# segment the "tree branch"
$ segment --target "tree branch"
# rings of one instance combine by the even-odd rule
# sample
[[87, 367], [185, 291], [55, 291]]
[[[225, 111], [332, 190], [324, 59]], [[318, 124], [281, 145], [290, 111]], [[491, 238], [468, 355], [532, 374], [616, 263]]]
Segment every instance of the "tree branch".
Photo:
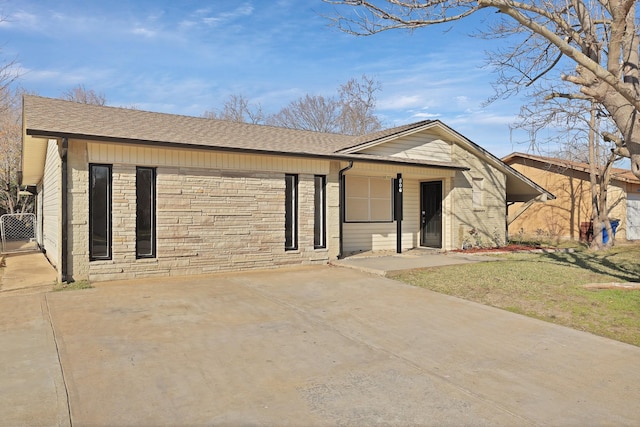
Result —
[[605, 82], [623, 96], [636, 110], [640, 111], [640, 99], [637, 98], [635, 92], [631, 90], [627, 87], [615, 76], [596, 62], [583, 53], [576, 49], [548, 28], [542, 25], [522, 13], [518, 9], [528, 10], [532, 7], [508, 0], [478, 0], [479, 7], [495, 7], [501, 12], [509, 16], [527, 28], [536, 33], [541, 35], [552, 43], [564, 54], [571, 58], [593, 74], [599, 79]]
[[547, 101], [558, 98], [562, 98], [572, 100], [580, 100], [591, 101], [594, 99], [591, 97], [587, 96], [583, 94], [575, 93], [571, 94], [567, 93], [552, 92], [544, 97], [545, 101]]

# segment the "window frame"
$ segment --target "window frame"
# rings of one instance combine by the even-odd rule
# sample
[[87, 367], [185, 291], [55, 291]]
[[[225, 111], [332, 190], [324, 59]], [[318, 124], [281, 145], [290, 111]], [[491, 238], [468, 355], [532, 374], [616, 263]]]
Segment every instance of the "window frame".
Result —
[[326, 187], [327, 179], [326, 175], [315, 175], [314, 178], [314, 249], [324, 249], [327, 247], [326, 218]]
[[[89, 257], [90, 261], [112, 260], [112, 201], [113, 173], [112, 165], [108, 164], [89, 164], [89, 192], [88, 196], [89, 200], [89, 210], [88, 214], [89, 218]], [[106, 214], [107, 218], [105, 222], [106, 228], [105, 233], [106, 243], [106, 255], [97, 255], [94, 246], [95, 237], [94, 228], [96, 221], [94, 217], [97, 202], [94, 192], [95, 180], [94, 171], [99, 168], [106, 168], [108, 172], [107, 188], [106, 189]]]
[[472, 178], [472, 208], [475, 210], [480, 210], [484, 209], [484, 178]]
[[[157, 188], [156, 184], [157, 174], [157, 168], [151, 167], [144, 167], [140, 166], [136, 168], [136, 259], [157, 258], [157, 219], [156, 215], [157, 195]], [[141, 172], [151, 172], [151, 178], [150, 182], [151, 186], [149, 193], [150, 198], [149, 203], [150, 204], [149, 227], [150, 253], [140, 253], [140, 219], [139, 214], [140, 210], [141, 196], [138, 184], [139, 184], [139, 178], [138, 174]]]
[[[345, 185], [344, 219], [344, 223], [392, 223], [394, 220], [394, 196], [393, 179], [386, 177], [372, 176], [350, 175], [345, 177]], [[351, 201], [366, 201], [367, 219], [353, 219], [350, 215], [349, 206]], [[349, 181], [355, 178], [367, 180], [367, 195], [350, 195]], [[381, 201], [388, 202], [389, 208], [386, 219], [372, 219], [372, 202]], [[383, 181], [387, 182], [387, 193], [388, 197], [383, 198], [379, 197], [372, 197], [372, 189], [371, 180]]]
[[284, 241], [285, 251], [293, 251], [298, 249], [298, 199], [299, 195], [298, 188], [299, 179], [297, 174], [285, 174], [285, 243]]

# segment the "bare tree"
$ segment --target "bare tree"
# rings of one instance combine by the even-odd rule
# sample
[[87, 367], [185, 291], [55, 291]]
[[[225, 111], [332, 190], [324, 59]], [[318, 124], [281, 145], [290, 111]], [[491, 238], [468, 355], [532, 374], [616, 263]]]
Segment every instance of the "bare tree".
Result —
[[[7, 60], [0, 63], [0, 114], [4, 114], [6, 110], [12, 103], [12, 92], [10, 89], [11, 84], [19, 77], [16, 68], [15, 60]], [[0, 15], [0, 23], [2, 23], [5, 19]]]
[[[593, 225], [595, 232], [591, 247], [594, 249], [601, 249], [610, 247], [613, 245], [615, 237], [612, 232], [612, 225], [610, 221], [609, 214], [610, 208], [607, 196], [609, 186], [611, 182], [611, 172], [615, 161], [619, 159], [615, 149], [611, 150], [607, 153], [603, 152], [600, 148], [599, 141], [601, 137], [600, 129], [601, 117], [603, 116], [597, 106], [592, 104], [589, 113], [589, 133], [588, 138], [589, 166], [592, 212], [591, 216]], [[605, 229], [610, 237], [606, 243], [603, 240], [603, 234], [598, 231]]]
[[0, 214], [8, 213], [31, 212], [33, 208], [33, 197], [18, 196], [18, 172], [21, 167], [22, 111], [21, 104], [21, 92], [13, 90], [8, 86], [0, 87], [0, 131]]
[[[542, 88], [538, 87], [531, 102], [521, 108], [519, 119], [515, 126], [528, 131], [530, 136], [530, 148], [537, 152], [548, 143], [561, 148], [553, 154], [568, 161], [588, 164], [591, 198], [591, 219], [595, 230], [607, 229], [608, 236], [612, 236], [609, 216], [611, 205], [607, 199], [608, 189], [611, 182], [611, 171], [615, 162], [620, 159], [612, 143], [605, 141], [603, 135], [608, 134], [615, 126], [600, 106], [587, 99], [576, 99], [553, 87]], [[592, 249], [601, 249], [612, 246], [614, 241], [613, 237], [603, 244], [602, 233], [596, 232], [591, 245]], [[544, 131], [551, 128], [555, 132], [545, 133]], [[572, 198], [581, 196], [571, 193]]]
[[13, 82], [19, 77], [15, 70], [15, 61], [8, 61], [0, 66], [0, 114], [4, 114], [6, 110], [5, 110], [12, 102], [10, 98], [12, 97], [10, 87]]
[[379, 130], [383, 127], [375, 114], [376, 98], [376, 92], [381, 90], [381, 83], [363, 74], [360, 80], [353, 78], [339, 87], [337, 96], [329, 97], [307, 95], [292, 102], [277, 113], [268, 118], [269, 124], [291, 128], [354, 135], [361, 135]]
[[61, 99], [72, 101], [85, 104], [89, 104], [102, 106], [106, 105], [107, 100], [104, 94], [96, 92], [92, 89], [86, 89], [84, 85], [78, 85], [66, 91], [61, 95]]
[[305, 95], [305, 96], [293, 101], [274, 115], [269, 117], [268, 123], [272, 125], [295, 129], [301, 129], [322, 132], [337, 133], [340, 128], [338, 120], [340, 116], [340, 106], [339, 101], [331, 97]]
[[[33, 198], [19, 197], [18, 192], [18, 172], [20, 168], [21, 154], [22, 123], [21, 94], [11, 86], [19, 76], [16, 70], [15, 61], [9, 60], [0, 64], [0, 214], [22, 212], [27, 212], [33, 209]], [[5, 19], [0, 15], [0, 23]]]
[[230, 95], [226, 100], [223, 106], [222, 111], [218, 112], [214, 110], [206, 111], [203, 115], [203, 117], [211, 119], [227, 120], [231, 121], [257, 124], [261, 124], [265, 122], [265, 116], [260, 105], [253, 106], [247, 98], [241, 94], [239, 95]]
[[380, 130], [382, 126], [379, 120], [375, 115], [376, 98], [375, 93], [381, 89], [381, 84], [377, 81], [363, 74], [360, 81], [354, 78], [350, 79], [348, 82], [340, 86], [339, 93], [340, 101], [339, 132], [351, 135], [362, 135]]
[[339, 87], [337, 96], [306, 95], [291, 102], [276, 113], [271, 115], [265, 115], [260, 104], [254, 105], [243, 95], [232, 95], [227, 98], [220, 112], [215, 110], [205, 112], [202, 116], [208, 118], [258, 124], [266, 124], [295, 129], [311, 130], [312, 131], [358, 135], [380, 130], [382, 126], [375, 114], [376, 99], [375, 95], [382, 85], [377, 81], [364, 75], [359, 80], [354, 78]]
[[498, 22], [488, 27], [485, 36], [512, 40], [511, 44], [494, 53], [492, 63], [499, 72], [498, 82], [502, 88], [501, 96], [525, 87], [541, 77], [570, 63], [573, 69], [560, 75], [560, 79], [573, 85], [572, 97], [588, 99], [603, 107], [616, 125], [617, 132], [609, 135], [608, 139], [614, 143], [617, 154], [631, 158], [631, 171], [640, 178], [640, 41], [636, 19], [636, 2], [632, 0], [569, 0], [563, 1], [541, 0], [518, 2], [510, 0], [382, 0], [378, 1], [356, 0], [323, 0], [328, 3], [349, 7], [350, 11], [331, 18], [335, 26], [348, 33], [358, 35], [370, 35], [393, 29], [413, 29], [460, 20], [488, 8], [498, 11]]

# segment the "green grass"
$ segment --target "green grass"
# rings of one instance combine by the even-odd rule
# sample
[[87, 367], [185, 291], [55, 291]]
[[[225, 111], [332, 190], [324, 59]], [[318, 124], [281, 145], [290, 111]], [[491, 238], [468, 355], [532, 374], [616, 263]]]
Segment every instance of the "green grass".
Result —
[[533, 254], [529, 253], [500, 255], [501, 261], [440, 267], [403, 273], [395, 278], [413, 285], [485, 304], [640, 346], [640, 290], [600, 289], [596, 290], [584, 288], [584, 284], [640, 281], [640, 245], [617, 246], [607, 251], [597, 252], [578, 250], [572, 253]]

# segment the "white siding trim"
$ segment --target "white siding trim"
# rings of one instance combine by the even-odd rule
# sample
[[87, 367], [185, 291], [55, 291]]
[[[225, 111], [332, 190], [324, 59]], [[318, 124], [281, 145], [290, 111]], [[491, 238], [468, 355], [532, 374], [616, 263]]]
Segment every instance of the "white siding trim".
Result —
[[42, 235], [40, 243], [52, 265], [57, 266], [59, 263], [60, 232], [61, 228], [60, 220], [61, 206], [61, 160], [59, 155], [57, 142], [54, 140], [49, 140], [47, 149], [41, 194], [41, 206], [39, 209], [42, 220]]

